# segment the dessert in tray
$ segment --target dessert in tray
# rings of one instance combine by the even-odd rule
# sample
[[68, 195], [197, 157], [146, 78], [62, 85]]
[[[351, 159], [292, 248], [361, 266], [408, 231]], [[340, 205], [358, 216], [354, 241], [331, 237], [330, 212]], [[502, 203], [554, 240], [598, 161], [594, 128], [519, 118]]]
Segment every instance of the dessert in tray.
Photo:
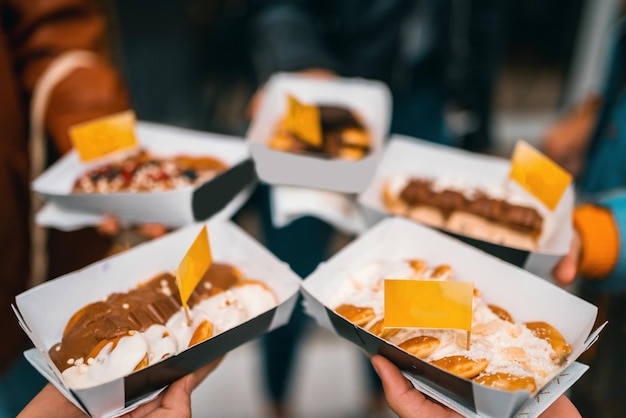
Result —
[[190, 185], [197, 186], [211, 179], [223, 171], [227, 169], [227, 165], [217, 158], [202, 156], [180, 155], [169, 157], [159, 157], [145, 150], [141, 150], [120, 160], [102, 164], [83, 173], [76, 180], [73, 189], [73, 193], [106, 193], [164, 191]]
[[74, 389], [82, 389], [98, 385], [126, 375], [163, 360], [207, 339], [235, 327], [278, 304], [276, 294], [262, 281], [245, 278], [241, 271], [232, 265], [223, 263], [213, 263], [195, 289], [188, 302], [189, 310], [189, 320], [182, 307], [174, 275], [166, 272], [153, 278], [124, 293], [114, 293], [102, 300], [86, 305], [72, 316], [65, 327], [61, 341], [49, 348], [49, 355], [68, 385]]
[[268, 143], [269, 147], [277, 150], [301, 154], [310, 154], [324, 157], [351, 160], [359, 160], [369, 154], [371, 146], [371, 138], [367, 129], [359, 117], [350, 110], [344, 107], [329, 105], [318, 105], [321, 127], [322, 141], [319, 147], [314, 146], [301, 138], [295, 133], [289, 130], [285, 118], [279, 121], [273, 134]]
[[398, 176], [385, 182], [381, 193], [384, 206], [390, 213], [408, 217], [431, 226], [479, 239], [515, 248], [534, 251], [538, 249], [538, 242], [544, 227], [544, 218], [528, 198], [515, 194], [503, 187], [477, 187], [465, 184], [459, 179], [434, 179], [416, 176]]
[[470, 379], [477, 383], [502, 390], [526, 390], [532, 393], [537, 391], [560, 371], [571, 351], [571, 347], [554, 327], [540, 318], [533, 322], [518, 323], [506, 309], [482, 298], [479, 289], [474, 289], [472, 324], [470, 344], [467, 350], [467, 331], [448, 329], [400, 329], [384, 327], [384, 278], [414, 280], [452, 280], [454, 271], [449, 265], [430, 266], [422, 259], [407, 259], [409, 260], [369, 262], [350, 275], [336, 292], [334, 310], [348, 320], [417, 357], [460, 377]]

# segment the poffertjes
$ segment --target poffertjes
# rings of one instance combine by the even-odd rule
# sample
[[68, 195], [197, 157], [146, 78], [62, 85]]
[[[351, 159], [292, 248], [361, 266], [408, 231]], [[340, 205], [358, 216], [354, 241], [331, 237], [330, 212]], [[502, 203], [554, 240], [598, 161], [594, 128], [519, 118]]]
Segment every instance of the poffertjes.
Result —
[[334, 304], [336, 312], [355, 324], [417, 357], [451, 373], [500, 390], [526, 390], [533, 392], [540, 388], [560, 371], [571, 351], [571, 347], [555, 327], [544, 321], [523, 323], [517, 322], [504, 307], [484, 301], [478, 288], [474, 288], [472, 323], [470, 346], [467, 350], [467, 332], [451, 329], [401, 329], [384, 327], [384, 279], [389, 278], [411, 280], [453, 280], [453, 270], [448, 264], [429, 266], [426, 261], [416, 258], [407, 260], [369, 262], [350, 274], [335, 292]]
[[319, 110], [320, 123], [322, 140], [320, 145], [316, 146], [299, 137], [297, 133], [289, 130], [286, 117], [278, 122], [271, 137], [267, 143], [270, 148], [280, 151], [346, 160], [360, 160], [369, 154], [372, 145], [371, 136], [363, 121], [351, 110], [342, 106], [321, 104], [316, 106]]
[[276, 305], [278, 301], [274, 292], [265, 282], [245, 278], [239, 269], [229, 264], [214, 262], [194, 290], [188, 301], [190, 321], [183, 310], [174, 275], [167, 272], [156, 276], [125, 293], [114, 293], [101, 300], [84, 306], [69, 319], [60, 342], [49, 348], [49, 355], [68, 385], [74, 389], [82, 389], [98, 385], [129, 374], [160, 361], [232, 328]]

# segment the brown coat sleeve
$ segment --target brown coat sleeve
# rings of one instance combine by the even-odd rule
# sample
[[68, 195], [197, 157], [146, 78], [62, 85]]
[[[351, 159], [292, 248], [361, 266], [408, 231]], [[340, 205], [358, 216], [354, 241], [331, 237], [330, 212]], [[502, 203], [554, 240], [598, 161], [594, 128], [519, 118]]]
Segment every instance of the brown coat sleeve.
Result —
[[53, 59], [64, 52], [75, 49], [91, 50], [100, 56], [98, 64], [92, 68], [83, 68], [75, 70], [54, 89], [51, 95], [45, 122], [46, 129], [61, 154], [67, 151], [71, 147], [67, 133], [68, 127], [73, 124], [130, 108], [129, 99], [125, 85], [120, 74], [111, 62], [108, 45], [106, 20], [96, 1], [84, 0], [7, 0], [5, 18], [10, 44], [15, 56], [15, 67], [25, 94], [30, 95], [37, 81]]
[[[27, 338], [15, 319], [10, 307], [16, 294], [24, 290], [28, 277], [29, 236], [28, 232], [29, 192], [27, 141], [21, 126], [28, 117], [24, 114], [35, 84], [53, 59], [68, 50], [83, 49], [94, 51], [101, 59], [96, 67], [74, 71], [52, 91], [45, 121], [46, 129], [61, 154], [71, 147], [66, 131], [71, 124], [129, 108], [128, 96], [120, 74], [111, 63], [107, 48], [105, 17], [94, 0], [0, 0], [0, 108], [2, 124], [0, 155], [3, 165], [0, 171], [0, 199], [4, 199], [1, 214], [5, 222], [0, 222], [0, 235], [10, 248], [0, 258], [0, 318], [0, 334], [6, 337], [0, 345], [0, 375], [24, 348]], [[50, 241], [58, 240], [48, 247], [63, 254], [50, 253], [49, 275], [53, 277], [88, 264], [105, 255], [110, 243], [90, 228], [72, 233], [50, 230]]]

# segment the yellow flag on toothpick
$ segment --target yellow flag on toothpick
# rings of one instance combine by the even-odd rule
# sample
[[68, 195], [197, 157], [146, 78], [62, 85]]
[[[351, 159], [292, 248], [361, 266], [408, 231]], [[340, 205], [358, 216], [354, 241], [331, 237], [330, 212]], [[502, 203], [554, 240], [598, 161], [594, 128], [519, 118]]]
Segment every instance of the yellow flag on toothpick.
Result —
[[287, 130], [306, 142], [315, 147], [320, 147], [322, 143], [321, 118], [319, 108], [316, 106], [303, 104], [294, 97], [288, 94], [288, 108], [286, 120], [286, 124]]
[[511, 160], [511, 169], [509, 177], [515, 181], [522, 187], [542, 202], [548, 209], [553, 210], [555, 209], [562, 196], [572, 181], [572, 176], [565, 170], [529, 144], [524, 141], [518, 141], [515, 147]]
[[402, 280], [386, 279], [384, 283], [384, 328], [448, 328], [470, 331], [472, 324], [472, 307], [474, 286], [472, 282], [420, 280]]
[[137, 140], [135, 134], [136, 117], [133, 111], [129, 110], [71, 126], [69, 130], [69, 135], [81, 161], [86, 162], [105, 156], [112, 153], [137, 146]]
[[177, 268], [175, 272], [176, 281], [179, 291], [183, 307], [187, 308], [187, 302], [193, 291], [212, 263], [212, 257], [206, 225], [204, 225], [201, 230]]

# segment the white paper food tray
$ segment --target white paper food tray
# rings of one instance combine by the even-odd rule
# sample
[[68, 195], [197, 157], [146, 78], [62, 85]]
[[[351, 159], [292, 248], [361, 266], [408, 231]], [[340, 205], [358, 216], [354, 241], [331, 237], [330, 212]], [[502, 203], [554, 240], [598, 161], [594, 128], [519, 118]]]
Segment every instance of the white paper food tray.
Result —
[[76, 178], [88, 168], [99, 164], [98, 160], [87, 164], [81, 163], [75, 150], [70, 151], [32, 182], [32, 189], [60, 208], [116, 216], [123, 225], [152, 222], [159, 223], [169, 227], [178, 227], [207, 219], [225, 207], [241, 190], [255, 182], [256, 178], [247, 143], [241, 138], [232, 137], [144, 122], [138, 122], [136, 132], [140, 146], [160, 156], [175, 155], [180, 154], [217, 157], [226, 163], [229, 168], [211, 180], [197, 187], [184, 187], [167, 191], [135, 193], [89, 194], [72, 194], [71, 191]]
[[372, 229], [344, 248], [327, 262], [320, 265], [303, 283], [302, 288], [307, 313], [321, 325], [372, 354], [379, 353], [393, 361], [399, 368], [427, 385], [433, 391], [452, 400], [452, 406], [459, 405], [482, 417], [511, 417], [525, 405], [550, 401], [548, 397], [532, 396], [528, 391], [510, 392], [495, 390], [445, 372], [383, 340], [348, 321], [334, 312], [332, 303], [336, 303], [336, 292], [341, 282], [349, 277], [349, 273], [369, 263], [384, 260], [390, 261], [417, 258], [427, 261], [429, 265], [449, 264], [453, 268], [455, 280], [472, 281], [481, 292], [485, 301], [503, 307], [519, 322], [536, 321], [545, 321], [557, 328], [573, 348], [563, 369], [572, 365], [582, 352], [594, 342], [600, 329], [590, 335], [597, 313], [596, 307], [547, 281], [435, 230], [405, 219], [395, 217], [383, 220]]
[[89, 389], [71, 390], [64, 384], [48, 353], [49, 348], [60, 340], [66, 323], [75, 312], [90, 302], [96, 301], [114, 292], [124, 292], [164, 271], [173, 271], [180, 262], [200, 230], [202, 223], [188, 226], [166, 236], [137, 246], [125, 252], [40, 285], [17, 296], [16, 301], [16, 313], [23, 328], [33, 342], [37, 351], [26, 356], [41, 370], [44, 363], [47, 367], [43, 371], [44, 376], [62, 390], [66, 397], [93, 416], [116, 415], [125, 407], [133, 405], [178, 378], [223, 355], [242, 344], [286, 323], [289, 319], [299, 295], [300, 278], [268, 251], [232, 222], [220, 220], [207, 221], [213, 260], [231, 264], [239, 268], [246, 277], [264, 281], [274, 290], [279, 301], [277, 306], [238, 326], [215, 336], [174, 356], [124, 377]]
[[[394, 135], [390, 140], [374, 176], [367, 188], [358, 196], [358, 200], [365, 208], [369, 223], [374, 224], [388, 214], [382, 198], [383, 184], [396, 176], [413, 176], [425, 178], [443, 178], [456, 179], [468, 184], [486, 188], [503, 185], [507, 180], [510, 169], [510, 160], [503, 158], [470, 152], [409, 137]], [[531, 202], [535, 202], [534, 206], [544, 217], [544, 226], [537, 251], [530, 251], [506, 246], [443, 230], [442, 231], [515, 265], [526, 269], [544, 278], [548, 278], [554, 266], [569, 250], [573, 232], [571, 220], [574, 203], [574, 190], [571, 184], [561, 198], [555, 210], [551, 212], [536, 199], [514, 182], [509, 185]]]
[[[364, 189], [375, 171], [389, 129], [391, 110], [391, 95], [386, 85], [381, 82], [354, 78], [319, 79], [286, 73], [279, 73], [270, 78], [264, 89], [264, 96], [258, 113], [252, 122], [246, 136], [250, 143], [251, 152], [259, 178], [269, 184], [299, 186], [349, 193], [357, 193]], [[329, 104], [345, 106], [361, 117], [371, 136], [371, 152], [363, 159], [356, 161], [323, 158], [274, 150], [268, 147], [267, 143], [274, 133], [278, 121], [286, 116], [288, 93], [307, 104]]]
[[[88, 227], [97, 227], [103, 222], [105, 215], [89, 212], [64, 208], [58, 206], [52, 202], [48, 202], [36, 213], [35, 220], [37, 225], [44, 227], [55, 228], [64, 231], [73, 231]], [[256, 183], [248, 186], [243, 189], [224, 207], [218, 212], [210, 216], [209, 219], [231, 219], [249, 199], [256, 186]]]

